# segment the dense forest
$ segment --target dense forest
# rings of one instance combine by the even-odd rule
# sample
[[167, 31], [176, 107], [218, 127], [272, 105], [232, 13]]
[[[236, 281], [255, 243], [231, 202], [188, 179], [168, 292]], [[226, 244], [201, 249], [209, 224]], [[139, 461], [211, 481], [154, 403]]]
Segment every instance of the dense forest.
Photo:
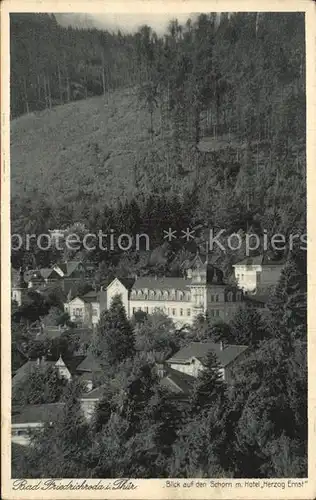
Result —
[[[97, 229], [130, 232], [148, 230], [152, 239], [151, 249], [161, 244], [162, 229], [176, 223], [179, 228], [198, 226], [224, 228], [228, 231], [283, 232], [305, 232], [305, 60], [304, 15], [300, 13], [237, 13], [230, 16], [200, 15], [194, 22], [189, 19], [184, 26], [172, 20], [165, 35], [160, 37], [146, 25], [133, 34], [111, 33], [94, 29], [76, 29], [59, 26], [53, 14], [16, 14], [11, 16], [11, 116], [25, 115], [11, 121], [12, 233], [38, 233], [53, 228], [66, 228], [80, 220], [90, 230]], [[21, 255], [14, 254], [15, 266], [21, 263]], [[56, 256], [46, 254], [45, 259], [55, 260]]]

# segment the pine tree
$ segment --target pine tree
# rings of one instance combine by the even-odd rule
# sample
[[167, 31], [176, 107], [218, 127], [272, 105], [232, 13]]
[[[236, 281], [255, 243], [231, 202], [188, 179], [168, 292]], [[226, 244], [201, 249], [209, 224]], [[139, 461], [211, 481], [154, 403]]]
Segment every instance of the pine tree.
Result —
[[204, 369], [200, 374], [194, 387], [191, 399], [191, 407], [192, 413], [198, 412], [211, 407], [214, 403], [216, 401], [223, 398], [225, 391], [225, 384], [223, 381], [221, 371], [221, 367], [215, 354], [211, 350], [207, 355], [207, 357], [204, 365]]
[[246, 307], [244, 308], [240, 308], [238, 312], [234, 316], [230, 325], [231, 329], [231, 335], [233, 343], [239, 345], [244, 345], [256, 347], [268, 334], [260, 314], [257, 310], [251, 307]]
[[95, 347], [99, 356], [110, 365], [114, 365], [119, 363], [125, 359], [133, 356], [135, 351], [135, 340], [133, 331], [131, 325], [126, 316], [126, 313], [120, 296], [115, 296], [109, 309], [109, 310], [104, 311], [101, 317], [96, 338], [96, 343]]

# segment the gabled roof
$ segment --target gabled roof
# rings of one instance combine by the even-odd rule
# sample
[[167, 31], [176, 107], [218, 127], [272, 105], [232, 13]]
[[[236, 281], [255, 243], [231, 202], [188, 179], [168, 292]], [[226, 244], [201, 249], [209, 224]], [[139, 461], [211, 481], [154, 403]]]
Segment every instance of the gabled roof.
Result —
[[243, 266], [247, 266], [262, 265], [263, 259], [263, 255], [259, 255], [251, 257], [250, 256], [245, 258], [242, 260], [234, 264], [233, 267], [236, 266], [242, 265]]
[[48, 404], [32, 405], [28, 405], [21, 407], [12, 407], [12, 424], [35, 423], [45, 423], [54, 422], [58, 420], [61, 416], [64, 408], [64, 403], [52, 403]]
[[252, 256], [247, 257], [240, 261], [234, 264], [233, 267], [236, 266], [241, 265], [245, 266], [245, 265], [249, 266], [258, 265], [266, 266], [264, 265], [271, 266], [282, 266], [285, 264], [286, 260], [285, 256], [279, 257], [274, 255], [268, 252], [264, 252], [266, 253], [260, 255]]
[[89, 392], [85, 393], [82, 394], [80, 398], [80, 399], [87, 400], [95, 399], [99, 400], [103, 397], [105, 386], [106, 388], [105, 384], [96, 388]]
[[92, 372], [101, 371], [101, 366], [97, 359], [92, 355], [94, 354], [89, 353], [88, 355], [84, 357], [80, 363], [76, 368], [77, 372]]
[[70, 358], [64, 358], [63, 360], [71, 375], [73, 375], [77, 374], [78, 367], [82, 362], [85, 359], [86, 355], [75, 355], [77, 356], [73, 356]]
[[32, 372], [38, 368], [46, 369], [50, 366], [55, 366], [56, 362], [57, 361], [52, 361], [42, 360], [39, 364], [39, 360], [29, 360], [19, 368], [14, 376], [12, 380], [12, 386], [14, 387], [21, 382], [25, 380], [29, 377]]
[[146, 289], [150, 290], [159, 289], [161, 290], [165, 289], [188, 290], [188, 286], [191, 284], [191, 280], [186, 279], [177, 277], [141, 277], [136, 280], [133, 285], [132, 289], [135, 290]]
[[218, 360], [222, 367], [224, 367], [228, 365], [238, 357], [242, 353], [248, 349], [248, 346], [236, 345], [226, 345], [221, 349], [221, 343], [205, 342], [193, 342], [180, 350], [165, 362], [169, 364], [176, 363], [180, 363], [178, 364], [189, 362], [190, 359], [195, 358], [201, 361], [202, 365], [204, 363], [209, 352], [212, 351], [217, 356]]
[[170, 391], [174, 393], [179, 394], [189, 395], [192, 389], [192, 387], [196, 380], [193, 376], [184, 373], [173, 369], [167, 366], [165, 376], [160, 380], [160, 384], [164, 387]]
[[28, 360], [27, 356], [23, 353], [15, 341], [12, 343], [11, 352], [11, 368], [13, 373], [17, 372], [22, 366], [26, 364]]

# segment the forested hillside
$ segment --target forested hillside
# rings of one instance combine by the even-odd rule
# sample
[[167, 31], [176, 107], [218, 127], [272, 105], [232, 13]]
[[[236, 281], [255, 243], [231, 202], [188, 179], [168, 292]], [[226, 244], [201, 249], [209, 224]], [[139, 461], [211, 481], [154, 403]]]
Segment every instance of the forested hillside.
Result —
[[253, 228], [260, 234], [263, 230], [288, 232], [305, 229], [305, 54], [303, 13], [240, 13], [230, 16], [200, 15], [196, 21], [180, 25], [175, 21], [171, 22], [167, 33], [161, 38], [146, 25], [134, 34], [111, 33], [94, 29], [83, 30], [61, 27], [53, 15], [20, 14], [11, 16], [12, 111], [11, 142], [12, 207], [13, 232], [40, 232], [44, 228], [63, 227], [80, 220], [90, 228], [108, 227], [111, 212], [111, 227], [130, 232], [129, 219], [121, 216], [124, 199], [133, 204], [139, 220], [132, 223], [133, 230], [146, 226], [161, 234], [161, 227], [174, 219], [176, 206], [178, 227], [200, 223], [208, 227], [216, 226], [235, 231]]

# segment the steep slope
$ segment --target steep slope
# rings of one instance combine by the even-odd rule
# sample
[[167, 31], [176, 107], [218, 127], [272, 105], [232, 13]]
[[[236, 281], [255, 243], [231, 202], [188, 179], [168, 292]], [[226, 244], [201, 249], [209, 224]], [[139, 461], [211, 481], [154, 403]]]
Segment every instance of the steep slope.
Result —
[[[56, 107], [52, 109], [25, 115], [13, 120], [11, 124], [11, 168], [12, 196], [26, 197], [36, 188], [54, 202], [56, 197], [71, 201], [80, 193], [87, 196], [92, 195], [95, 199], [106, 198], [109, 203], [125, 193], [133, 194], [135, 185], [135, 167], [148, 152], [151, 142], [148, 130], [149, 124], [149, 115], [139, 104], [134, 90], [122, 90], [110, 94], [106, 97], [101, 96]], [[159, 149], [160, 136], [155, 135], [155, 148]]]

